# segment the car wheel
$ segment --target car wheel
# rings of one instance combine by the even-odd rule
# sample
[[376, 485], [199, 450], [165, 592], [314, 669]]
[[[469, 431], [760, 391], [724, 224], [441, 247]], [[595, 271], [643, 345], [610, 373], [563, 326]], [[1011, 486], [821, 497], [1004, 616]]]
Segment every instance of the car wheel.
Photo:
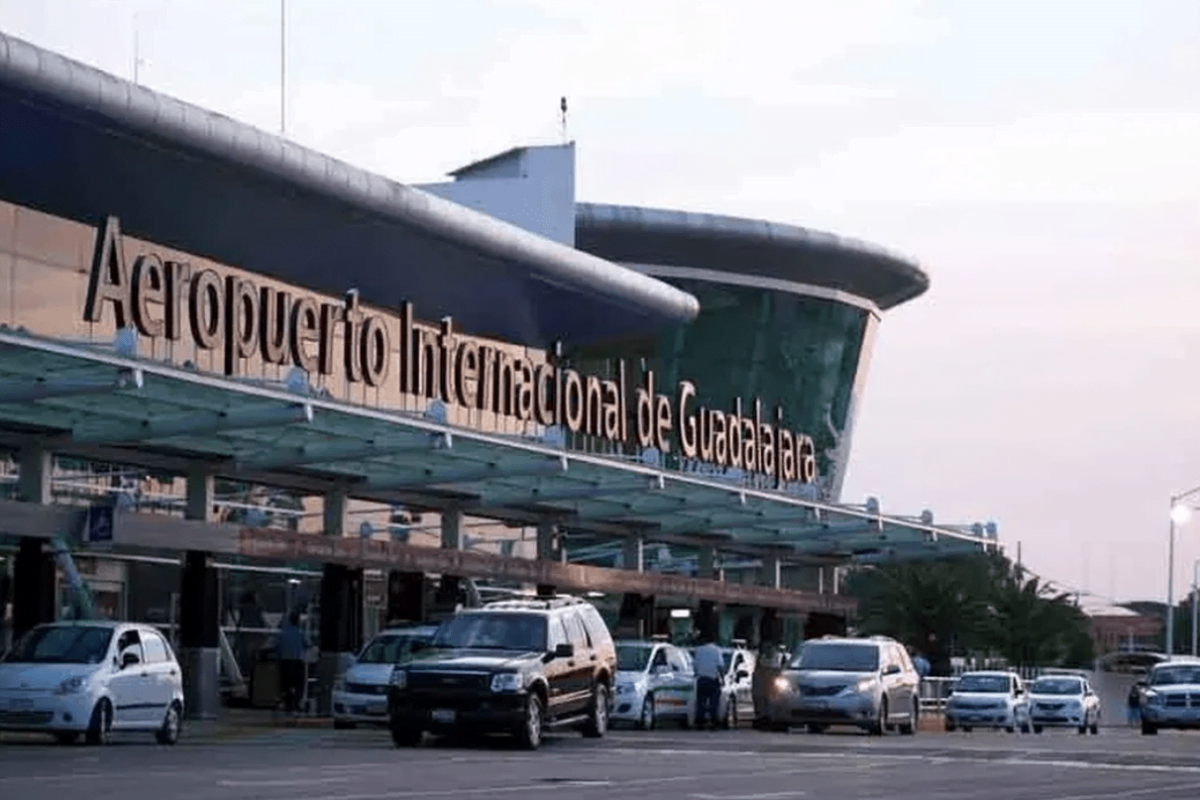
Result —
[[523, 749], [534, 750], [539, 748], [542, 740], [543, 706], [541, 699], [536, 693], [528, 696], [524, 717], [520, 728], [517, 733], [518, 742]]
[[1042, 734], [1043, 730], [1043, 727], [1039, 725], [1033, 725], [1032, 728], [1034, 734]]
[[964, 726], [961, 730], [965, 733], [971, 733], [973, 729], [972, 727], [968, 726]]
[[398, 748], [407, 747], [416, 747], [421, 743], [423, 736], [423, 731], [416, 729], [404, 727], [399, 727], [394, 725], [390, 727], [390, 733], [394, 746]]
[[956, 726], [954, 722], [947, 720], [945, 722], [945, 732], [956, 732]]
[[656, 713], [654, 697], [652, 694], [647, 696], [643, 701], [639, 717], [637, 724], [637, 728], [641, 730], [651, 730], [655, 727], [656, 721]]
[[868, 730], [869, 734], [875, 736], [883, 736], [887, 730], [888, 708], [888, 703], [886, 697], [881, 700], [877, 718]]
[[78, 739], [78, 734], [74, 732], [60, 732], [54, 734], [54, 738], [57, 744], [67, 746], [75, 744]]
[[608, 690], [604, 684], [597, 684], [594, 690], [589, 717], [582, 730], [584, 736], [590, 738], [601, 738], [606, 734], [608, 726]]
[[1005, 731], [1011, 734], [1016, 733], [1017, 727], [1014, 725], [1005, 726]]
[[1158, 729], [1154, 724], [1143, 721], [1141, 728], [1143, 735], [1157, 735]]
[[112, 707], [107, 699], [101, 699], [94, 708], [84, 740], [90, 745], [103, 745], [108, 743], [110, 737], [112, 720]]
[[917, 731], [919, 723], [919, 701], [914, 700], [908, 721], [900, 725], [899, 728], [901, 735], [914, 735]]
[[181, 730], [181, 718], [179, 704], [172, 702], [169, 706], [165, 714], [161, 725], [155, 732], [156, 741], [160, 744], [170, 746], [175, 745], [178, 741]]
[[344, 720], [338, 720], [334, 719], [334, 730], [348, 730], [357, 728], [355, 722]]
[[827, 730], [827, 726], [817, 723], [810, 723], [806, 726], [808, 732], [811, 734], [823, 734]]

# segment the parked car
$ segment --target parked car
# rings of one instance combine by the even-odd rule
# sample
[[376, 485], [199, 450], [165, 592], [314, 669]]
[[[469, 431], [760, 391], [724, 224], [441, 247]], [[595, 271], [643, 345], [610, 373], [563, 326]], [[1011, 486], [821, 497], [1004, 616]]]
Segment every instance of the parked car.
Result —
[[1152, 667], [1144, 684], [1142, 694], [1141, 715], [1142, 733], [1146, 735], [1156, 735], [1160, 729], [1200, 729], [1200, 659], [1180, 657], [1174, 657]]
[[806, 725], [810, 732], [819, 733], [834, 724], [853, 725], [878, 736], [897, 727], [902, 734], [916, 733], [919, 715], [918, 677], [904, 648], [895, 640], [885, 637], [857, 638], [825, 637], [807, 641], [787, 669], [776, 677], [767, 697], [763, 725], [769, 729], [786, 730], [794, 725]]
[[1081, 734], [1098, 734], [1101, 711], [1100, 700], [1087, 679], [1080, 676], [1067, 674], [1040, 676], [1028, 686], [1030, 716], [1033, 732], [1040, 735], [1045, 727], [1074, 727]]
[[384, 629], [368, 642], [342, 676], [335, 681], [332, 694], [332, 707], [335, 729], [353, 728], [358, 724], [386, 725], [388, 718], [388, 691], [394, 666], [409, 661], [421, 647], [429, 644], [437, 629], [435, 625]]
[[499, 601], [459, 614], [441, 624], [427, 649], [421, 651], [410, 661], [393, 669], [389, 694], [389, 726], [395, 746], [416, 746], [426, 731], [437, 733], [461, 731], [512, 734], [527, 750], [539, 748], [545, 728], [578, 728], [586, 737], [601, 738], [607, 731], [617, 658], [612, 636], [596, 608], [579, 598], [559, 597]]
[[183, 707], [182, 672], [170, 644], [152, 626], [106, 621], [78, 621], [38, 625], [26, 633], [0, 660], [0, 731], [46, 732], [65, 745], [75, 742], [82, 734], [88, 744], [105, 744], [114, 731], [151, 731], [161, 744], [174, 745], [180, 736]]
[[945, 709], [945, 727], [948, 732], [961, 728], [965, 733], [975, 728], [1003, 728], [1011, 733], [1019, 729], [1027, 733], [1031, 728], [1029, 699], [1020, 676], [1013, 672], [1001, 671], [975, 671], [962, 674], [953, 687]]
[[672, 721], [685, 726], [690, 724], [695, 712], [695, 681], [691, 659], [687, 652], [665, 641], [622, 640], [616, 643], [617, 667], [614, 683], [615, 701], [611, 721], [622, 723], [630, 723], [643, 730], [654, 728], [659, 721]]
[[[745, 642], [736, 639], [730, 647], [722, 647], [723, 666], [722, 689], [718, 705], [717, 716], [724, 728], [736, 728], [741, 719], [753, 719], [754, 709], [752, 691], [752, 681], [756, 660], [755, 654], [745, 648]], [[689, 650], [689, 655], [693, 654], [695, 650]]]

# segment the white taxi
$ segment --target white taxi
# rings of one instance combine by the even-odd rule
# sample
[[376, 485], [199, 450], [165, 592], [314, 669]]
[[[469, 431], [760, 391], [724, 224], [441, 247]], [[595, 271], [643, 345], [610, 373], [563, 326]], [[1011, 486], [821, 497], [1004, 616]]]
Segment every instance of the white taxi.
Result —
[[388, 721], [388, 688], [394, 666], [408, 660], [416, 649], [432, 641], [437, 626], [414, 626], [410, 627], [385, 629], [379, 633], [365, 646], [342, 676], [338, 677], [334, 684], [332, 698], [334, 725], [337, 729], [353, 728], [359, 724], [386, 725]]
[[652, 729], [661, 720], [669, 719], [685, 726], [690, 724], [695, 712], [695, 681], [690, 657], [685, 651], [667, 642], [626, 640], [616, 642], [617, 672], [614, 680], [615, 702], [609, 716], [611, 722], [632, 724], [641, 729]]
[[105, 621], [77, 621], [38, 625], [26, 633], [0, 661], [0, 731], [42, 732], [53, 735], [61, 744], [74, 743], [82, 733], [89, 744], [104, 744], [113, 731], [151, 731], [161, 744], [175, 744], [180, 734], [183, 707], [182, 672], [169, 643], [152, 626]]

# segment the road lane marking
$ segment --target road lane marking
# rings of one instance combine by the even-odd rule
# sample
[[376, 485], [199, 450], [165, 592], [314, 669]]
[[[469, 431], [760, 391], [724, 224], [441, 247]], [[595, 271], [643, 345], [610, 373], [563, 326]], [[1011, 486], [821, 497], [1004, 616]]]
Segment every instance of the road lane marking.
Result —
[[786, 798], [802, 797], [808, 794], [804, 791], [785, 791], [779, 792], [734, 795], [722, 794], [691, 794], [690, 797], [700, 800], [782, 800]]
[[357, 776], [350, 775], [337, 777], [298, 779], [250, 780], [217, 780], [216, 785], [224, 787], [261, 787], [265, 788], [276, 787], [299, 786], [303, 785], [345, 782], [355, 780]]
[[1046, 798], [1044, 800], [1101, 800], [1105, 798], [1128, 798], [1151, 794], [1156, 794], [1162, 792], [1200, 789], [1200, 783], [1193, 783], [1119, 790], [1098, 794], [1093, 792], [1085, 795], [1065, 795]]

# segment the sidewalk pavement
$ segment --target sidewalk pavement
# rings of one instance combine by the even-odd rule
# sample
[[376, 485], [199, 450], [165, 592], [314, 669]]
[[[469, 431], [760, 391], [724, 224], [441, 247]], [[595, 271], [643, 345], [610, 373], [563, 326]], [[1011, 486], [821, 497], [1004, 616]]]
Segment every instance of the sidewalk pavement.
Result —
[[247, 738], [270, 735], [277, 730], [333, 730], [332, 717], [300, 716], [291, 717], [272, 710], [221, 707], [215, 719], [184, 720], [185, 736], [190, 739], [216, 739]]

